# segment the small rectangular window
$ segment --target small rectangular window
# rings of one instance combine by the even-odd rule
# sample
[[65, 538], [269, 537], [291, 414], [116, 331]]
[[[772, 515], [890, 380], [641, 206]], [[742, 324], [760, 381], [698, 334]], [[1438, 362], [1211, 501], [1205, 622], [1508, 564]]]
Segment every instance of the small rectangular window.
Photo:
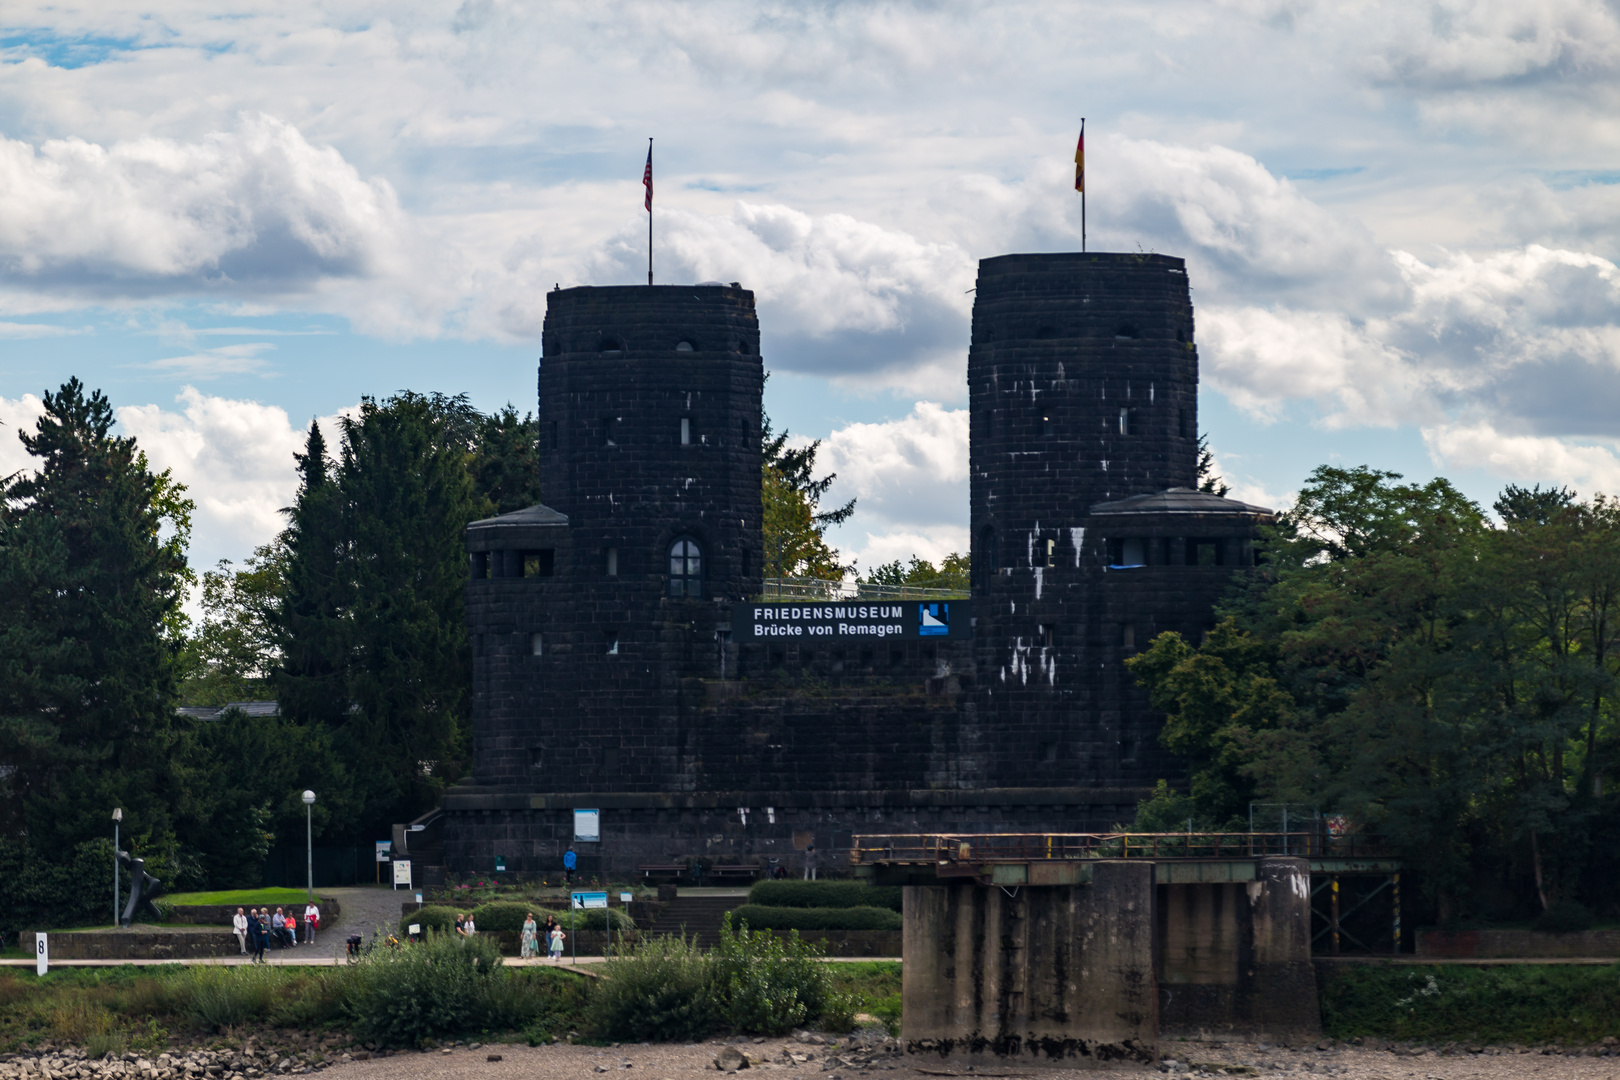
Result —
[[470, 554], [470, 579], [475, 580], [483, 580], [489, 576], [489, 558], [488, 553], [480, 552], [475, 552]]
[[681, 445], [690, 445], [692, 440], [691, 437], [691, 420], [687, 417], [682, 417], [680, 421], [680, 441]]
[[1047, 539], [1045, 542], [1045, 564], [1048, 568], [1056, 565], [1056, 554], [1055, 556], [1056, 543], [1056, 539]]
[[1128, 436], [1132, 434], [1132, 410], [1122, 407], [1119, 411], [1118, 429], [1121, 436]]
[[1186, 438], [1190, 437], [1189, 411], [1184, 408], [1179, 410], [1178, 430], [1180, 438]]
[[1140, 538], [1127, 538], [1122, 541], [1121, 559], [1120, 566], [1143, 566], [1147, 564], [1145, 539]]
[[537, 770], [543, 767], [544, 758], [543, 753], [543, 748], [539, 746], [530, 746], [528, 749], [529, 768]]
[[555, 568], [555, 549], [542, 549], [537, 551], [530, 551], [522, 553], [522, 576], [529, 578], [554, 576]]
[[605, 574], [609, 577], [617, 577], [619, 572], [618, 552], [617, 548], [610, 547], [605, 550]]
[[1047, 416], [1041, 417], [1041, 434], [1044, 436], [1050, 436], [1053, 432], [1053, 427], [1051, 419]]
[[535, 656], [539, 656], [543, 654], [543, 647], [542, 634], [539, 632], [533, 632], [530, 636], [530, 641], [531, 655]]
[[612, 417], [603, 417], [601, 422], [603, 435], [603, 445], [608, 446], [616, 446], [616, 418]]
[[1049, 649], [1054, 646], [1055, 634], [1055, 630], [1054, 626], [1046, 624], [1038, 625], [1038, 637], [1042, 647]]
[[605, 649], [606, 655], [617, 655], [619, 652], [619, 638], [616, 630], [608, 630], [604, 632]]
[[1129, 650], [1135, 649], [1136, 645], [1136, 629], [1134, 623], [1126, 623], [1122, 625], [1121, 642], [1122, 647]]

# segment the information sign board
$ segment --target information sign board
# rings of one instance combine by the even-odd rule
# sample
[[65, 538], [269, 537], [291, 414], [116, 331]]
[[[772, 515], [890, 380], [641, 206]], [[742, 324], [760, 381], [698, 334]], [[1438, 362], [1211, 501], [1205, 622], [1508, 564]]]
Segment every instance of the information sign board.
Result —
[[575, 809], [574, 814], [574, 842], [600, 842], [600, 811], [595, 809]]
[[392, 864], [393, 868], [393, 884], [395, 888], [403, 885], [409, 889], [413, 886], [410, 860], [394, 860]]
[[732, 628], [734, 640], [782, 640], [802, 644], [867, 642], [894, 640], [966, 639], [972, 637], [971, 601], [967, 599], [921, 600], [760, 602], [733, 606]]
[[375, 841], [375, 861], [379, 863], [385, 863], [390, 861], [392, 841]]
[[608, 907], [608, 892], [578, 892], [572, 893], [573, 907], [577, 909], [604, 909]]

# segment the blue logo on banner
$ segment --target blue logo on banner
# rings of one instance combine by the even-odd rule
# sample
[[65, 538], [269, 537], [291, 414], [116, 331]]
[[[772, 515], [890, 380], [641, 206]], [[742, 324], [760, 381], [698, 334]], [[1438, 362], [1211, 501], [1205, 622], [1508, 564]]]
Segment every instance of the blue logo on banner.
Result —
[[945, 602], [919, 603], [919, 618], [918, 633], [920, 637], [937, 636], [949, 636], [949, 604]]

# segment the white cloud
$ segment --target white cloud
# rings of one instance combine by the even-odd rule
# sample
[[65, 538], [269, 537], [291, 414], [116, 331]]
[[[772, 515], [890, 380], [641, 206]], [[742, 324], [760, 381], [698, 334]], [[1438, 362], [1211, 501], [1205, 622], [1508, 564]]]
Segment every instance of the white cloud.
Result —
[[[728, 215], [707, 217], [676, 211], [660, 216], [659, 263], [664, 281], [738, 280], [756, 292], [767, 358], [773, 367], [863, 382], [915, 377], [916, 367], [958, 366], [964, 353], [975, 261], [954, 244], [924, 242], [911, 235], [842, 214], [815, 216], [786, 206], [738, 202]], [[621, 281], [645, 267], [645, 234], [633, 229], [620, 230], [588, 276]]]
[[880, 423], [854, 423], [835, 430], [825, 441], [817, 464], [838, 476], [827, 502], [857, 498], [856, 512], [848, 522], [832, 531], [834, 541], [866, 569], [897, 558], [904, 560], [914, 554], [936, 562], [951, 551], [968, 551], [968, 413], [923, 400], [904, 418]]
[[19, 399], [0, 398], [0, 478], [6, 477], [23, 470], [32, 470], [34, 459], [28, 455], [19, 438], [22, 433], [33, 434], [37, 419], [44, 414], [44, 404], [40, 398], [32, 394], [23, 394]]
[[[195, 503], [193, 565], [209, 566], [220, 557], [238, 558], [275, 535], [285, 525], [278, 510], [292, 503], [297, 483], [293, 454], [302, 450], [308, 427], [292, 424], [285, 410], [275, 406], [207, 395], [189, 386], [176, 398], [181, 407], [177, 412], [154, 405], [120, 407], [116, 413], [121, 433], [134, 436], [155, 470], [171, 469]], [[337, 441], [331, 417], [321, 420], [330, 447]]]
[[1614, 445], [1575, 444], [1553, 437], [1505, 434], [1486, 422], [1463, 425], [1448, 425], [1423, 429], [1423, 438], [1435, 462], [1443, 467], [1484, 469], [1496, 477], [1525, 484], [1538, 483], [1567, 484], [1589, 497], [1598, 493], [1613, 494], [1620, 491], [1620, 458]]
[[387, 182], [363, 180], [334, 148], [312, 146], [296, 128], [265, 114], [241, 116], [233, 130], [212, 133], [190, 141], [145, 137], [100, 146], [76, 137], [49, 139], [37, 146], [15, 139], [0, 139], [0, 278], [9, 289], [68, 293], [99, 300], [196, 295], [297, 295], [324, 279], [377, 275], [391, 260], [404, 221]]
[[144, 365], [150, 369], [178, 374], [189, 379], [211, 379], [226, 375], [262, 373], [267, 370], [268, 362], [261, 354], [275, 348], [274, 344], [260, 342], [220, 346], [203, 350], [189, 355], [161, 359]]

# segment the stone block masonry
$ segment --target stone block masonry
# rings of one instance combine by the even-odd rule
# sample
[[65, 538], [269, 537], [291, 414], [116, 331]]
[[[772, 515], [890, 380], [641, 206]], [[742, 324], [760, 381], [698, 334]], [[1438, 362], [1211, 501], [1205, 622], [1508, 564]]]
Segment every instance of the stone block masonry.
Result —
[[490, 870], [497, 855], [514, 871], [546, 873], [559, 867], [576, 808], [601, 810], [602, 840], [580, 847], [582, 869], [625, 879], [644, 863], [773, 859], [798, 869], [814, 843], [820, 872], [840, 872], [840, 846], [853, 831], [1092, 831], [1127, 821], [1158, 779], [1177, 779], [1182, 767], [1157, 744], [1160, 721], [1123, 662], [1169, 628], [1197, 637], [1212, 624], [1212, 604], [1248, 564], [1263, 509], [1196, 492], [1198, 355], [1184, 262], [1158, 255], [1006, 255], [981, 262], [968, 364], [973, 624], [969, 641], [738, 640], [729, 605], [756, 599], [762, 590], [761, 424], [764, 369], [753, 294], [739, 285], [588, 287], [549, 292], [538, 375], [542, 504], [468, 526], [468, 614], [474, 660], [472, 776], [444, 796], [443, 855], [451, 872]]

